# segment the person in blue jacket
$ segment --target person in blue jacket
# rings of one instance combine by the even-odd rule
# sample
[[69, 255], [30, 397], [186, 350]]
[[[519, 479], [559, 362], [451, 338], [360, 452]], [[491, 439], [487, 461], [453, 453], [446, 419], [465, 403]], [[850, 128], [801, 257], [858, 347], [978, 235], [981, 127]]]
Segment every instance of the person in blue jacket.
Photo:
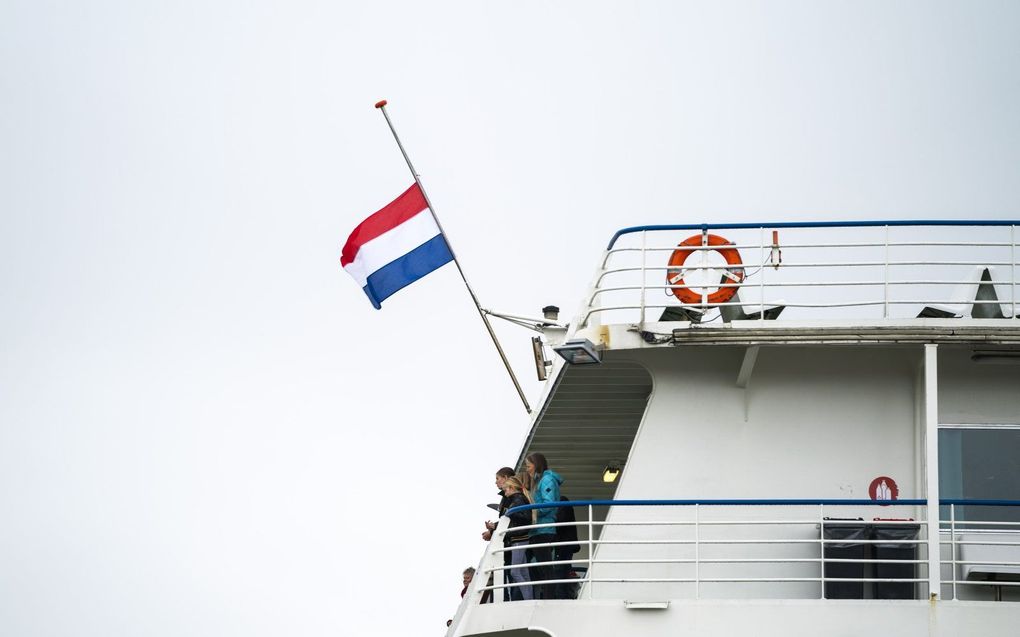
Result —
[[[525, 470], [532, 476], [534, 486], [531, 496], [534, 505], [560, 501], [560, 486], [564, 481], [556, 472], [548, 468], [548, 464], [544, 455], [536, 452], [525, 456]], [[542, 564], [552, 560], [553, 547], [540, 545], [555, 541], [556, 527], [539, 527], [529, 531], [529, 540], [532, 555], [536, 564], [532, 569], [531, 578], [533, 583], [554, 578], [556, 568]], [[540, 525], [556, 523], [557, 507], [535, 508], [536, 516], [535, 524]], [[536, 599], [553, 599], [555, 586], [551, 585], [533, 585], [533, 592]]]

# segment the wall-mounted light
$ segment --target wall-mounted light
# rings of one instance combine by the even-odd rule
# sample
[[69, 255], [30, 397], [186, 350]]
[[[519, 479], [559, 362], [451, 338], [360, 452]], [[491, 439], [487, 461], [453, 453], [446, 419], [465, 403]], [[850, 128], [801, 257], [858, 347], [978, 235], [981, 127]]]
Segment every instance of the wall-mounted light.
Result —
[[593, 343], [587, 339], [572, 339], [561, 345], [552, 348], [571, 365], [597, 364], [601, 364], [601, 358]]
[[613, 461], [608, 464], [604, 470], [602, 477], [604, 483], [614, 483], [622, 471], [621, 463], [617, 461]]
[[533, 337], [532, 341], [534, 361], [538, 380], [543, 381], [547, 380], [547, 366], [551, 363], [546, 359], [541, 337]]

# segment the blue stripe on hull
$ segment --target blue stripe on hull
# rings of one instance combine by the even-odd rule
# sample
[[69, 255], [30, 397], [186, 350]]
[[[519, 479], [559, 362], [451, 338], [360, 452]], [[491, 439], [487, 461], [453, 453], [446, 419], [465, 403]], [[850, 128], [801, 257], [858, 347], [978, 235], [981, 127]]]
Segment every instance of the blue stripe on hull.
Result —
[[381, 302], [399, 290], [453, 260], [453, 256], [442, 234], [441, 233], [408, 253], [384, 266], [369, 276], [363, 289], [376, 309], [381, 309]]

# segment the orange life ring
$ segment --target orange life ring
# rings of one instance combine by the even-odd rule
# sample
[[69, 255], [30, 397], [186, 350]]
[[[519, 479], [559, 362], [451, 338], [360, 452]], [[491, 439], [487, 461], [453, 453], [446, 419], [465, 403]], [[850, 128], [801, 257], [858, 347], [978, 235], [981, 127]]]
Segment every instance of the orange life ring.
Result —
[[[738, 285], [743, 282], [745, 275], [738, 249], [731, 247], [721, 247], [735, 245], [721, 236], [706, 233], [691, 236], [679, 244], [679, 248], [672, 253], [669, 260], [666, 278], [669, 289], [682, 303], [689, 305], [703, 305], [703, 295], [693, 292], [684, 282], [682, 269], [678, 272], [672, 269], [682, 267], [689, 256], [704, 246], [711, 246], [724, 258], [729, 266], [723, 274], [723, 283], [727, 279]], [[707, 304], [724, 303], [730, 300], [737, 292], [737, 287], [719, 287], [717, 290], [707, 295]]]

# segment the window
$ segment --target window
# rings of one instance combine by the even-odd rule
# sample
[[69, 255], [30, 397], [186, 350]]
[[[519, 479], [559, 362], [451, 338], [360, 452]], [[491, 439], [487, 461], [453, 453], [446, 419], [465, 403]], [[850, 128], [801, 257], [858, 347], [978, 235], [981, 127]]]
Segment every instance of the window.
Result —
[[[939, 497], [946, 499], [987, 499], [1020, 500], [1020, 425], [955, 426], [945, 424], [939, 428]], [[957, 520], [1020, 522], [1020, 507], [956, 506]]]

